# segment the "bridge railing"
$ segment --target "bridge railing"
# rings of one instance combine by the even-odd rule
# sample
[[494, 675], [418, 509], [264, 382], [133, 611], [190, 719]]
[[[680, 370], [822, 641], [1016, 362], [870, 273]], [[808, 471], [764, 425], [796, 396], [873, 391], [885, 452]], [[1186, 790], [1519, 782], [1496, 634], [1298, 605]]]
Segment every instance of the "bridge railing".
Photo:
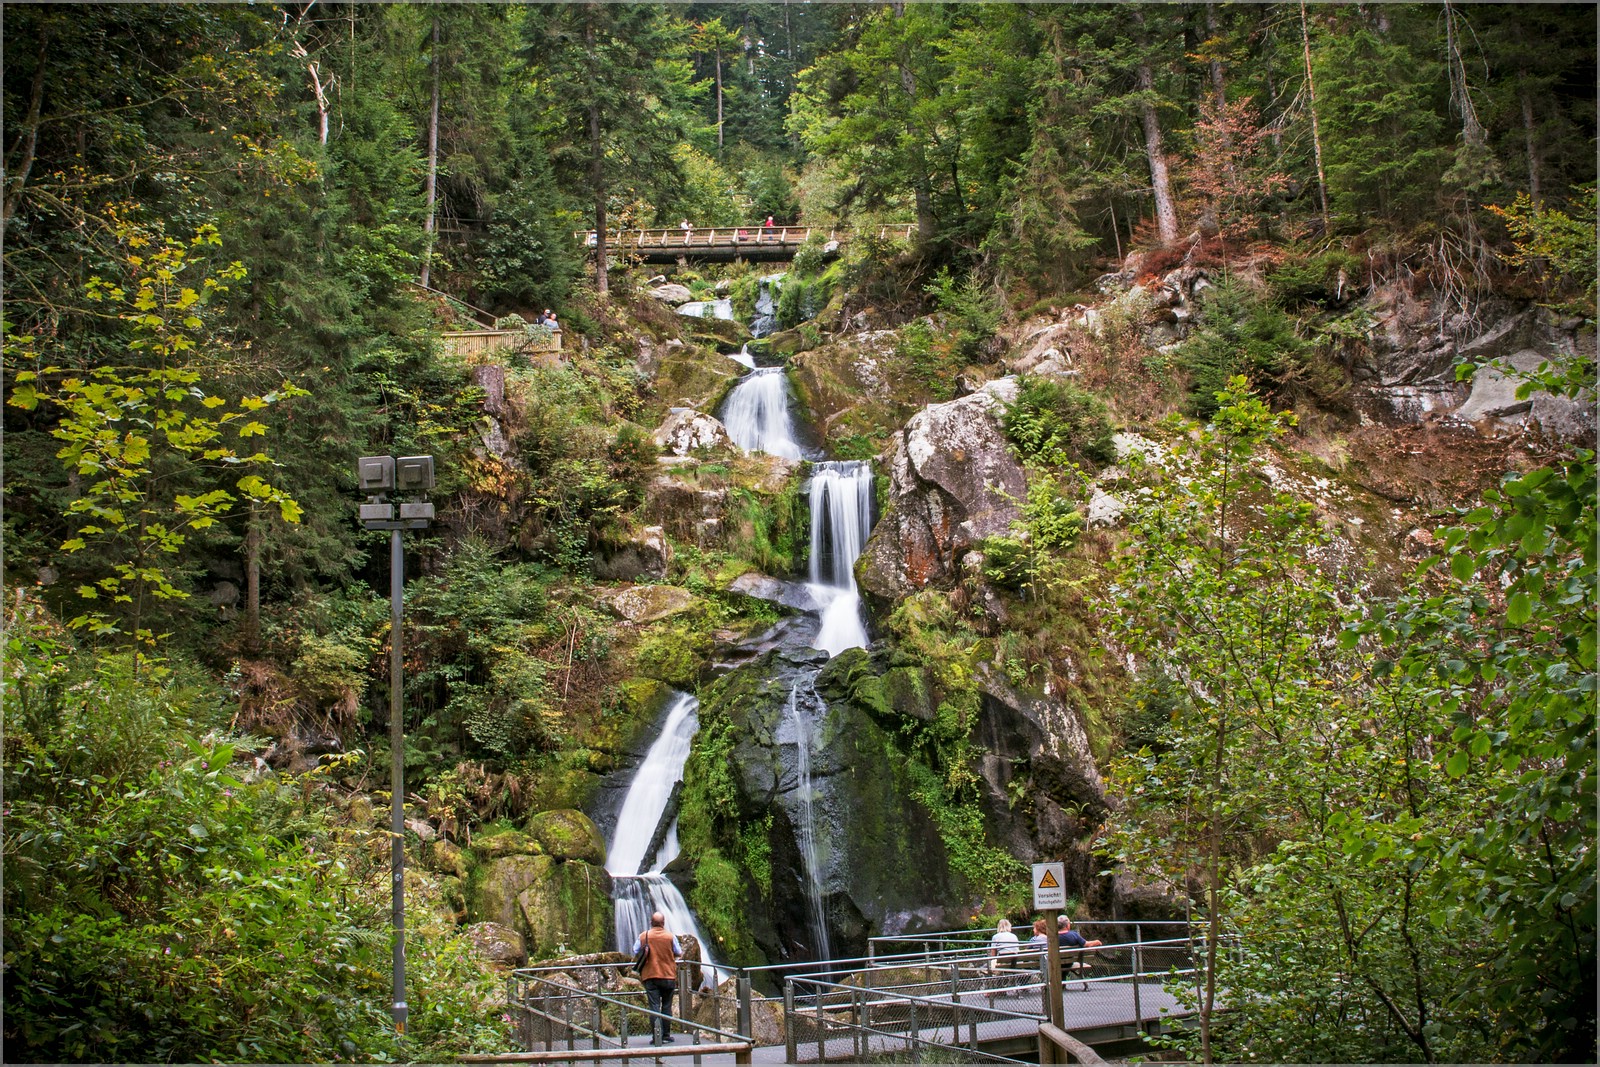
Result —
[[[883, 240], [908, 241], [916, 228], [914, 222], [863, 227], [811, 226], [779, 226], [767, 227], [760, 225], [606, 230], [607, 248], [619, 250], [660, 250], [778, 246], [798, 246], [817, 234], [829, 241], [845, 241], [865, 235], [874, 235]], [[595, 230], [574, 231], [574, 239], [586, 247], [598, 247], [598, 236]]]
[[[578, 968], [522, 969], [512, 974], [507, 1000], [516, 1039], [526, 1053], [547, 1053], [553, 1062], [625, 1058], [630, 1048], [641, 1059], [654, 1055], [700, 1055], [731, 1052], [738, 1063], [749, 1063], [753, 1041], [735, 1030], [695, 1020], [688, 1008], [688, 984], [680, 983], [683, 1011], [667, 1014], [649, 1009], [646, 992], [621, 986], [620, 973], [628, 964], [593, 964]], [[634, 1041], [650, 1037], [657, 1021], [666, 1018], [673, 1030], [690, 1035], [688, 1045], [645, 1049]]]
[[[995, 932], [991, 927], [975, 929], [968, 928], [895, 935], [879, 935], [868, 940], [868, 958], [886, 954], [898, 956], [919, 952], [927, 954], [961, 950], [977, 944], [986, 945]], [[1145, 921], [1086, 920], [1074, 923], [1074, 929], [1088, 938], [1124, 943], [1143, 942], [1147, 933], [1159, 938], [1170, 939], [1189, 932], [1190, 924], [1184, 921]], [[1026, 924], [1014, 927], [1014, 931], [1024, 943], [1031, 935]]]
[[785, 987], [786, 1056], [789, 1063], [844, 1061], [868, 1062], [906, 1058], [911, 1062], [1027, 1063], [981, 1046], [1009, 1036], [1024, 1040], [1036, 1034], [1043, 1017], [1036, 1013], [996, 1007], [986, 991], [994, 987], [952, 963], [947, 975], [937, 968], [921, 969], [927, 973], [880, 985], [828, 981], [817, 978], [792, 978]]
[[[962, 1027], [994, 1020], [977, 1007], [1008, 1017], [1045, 1018], [1043, 965], [1048, 955], [1020, 945], [1017, 954], [992, 962], [984, 931], [951, 931], [926, 936], [921, 950], [840, 960], [802, 962], [743, 968], [719, 967], [704, 988], [694, 989], [692, 963], [680, 961], [677, 1018], [706, 1039], [751, 1041], [761, 1045], [796, 1045], [823, 1041], [868, 1040], [848, 1033], [854, 1025], [877, 1027], [894, 1014], [878, 1006], [908, 1000], [961, 1003]], [[640, 991], [623, 987], [630, 960], [609, 963], [554, 964], [514, 971], [507, 995], [519, 1043], [528, 1050], [597, 1041], [647, 1033], [650, 1014]], [[1106, 944], [1093, 949], [1063, 952], [1069, 985], [1086, 989], [1120, 983], [1128, 984], [1135, 1024], [1158, 1018], [1161, 1010], [1148, 995], [1148, 986], [1195, 974], [1203, 946], [1187, 936]], [[873, 1011], [841, 1015], [832, 1009], [844, 1002], [844, 989]], [[918, 1007], [918, 1019], [953, 1026], [956, 1010], [946, 1007], [949, 1017], [928, 1014], [931, 1006]], [[756, 988], [782, 989], [778, 995], [761, 995]], [[994, 1007], [1003, 998], [1010, 1007]], [[599, 1010], [589, 1000], [608, 1005]]]

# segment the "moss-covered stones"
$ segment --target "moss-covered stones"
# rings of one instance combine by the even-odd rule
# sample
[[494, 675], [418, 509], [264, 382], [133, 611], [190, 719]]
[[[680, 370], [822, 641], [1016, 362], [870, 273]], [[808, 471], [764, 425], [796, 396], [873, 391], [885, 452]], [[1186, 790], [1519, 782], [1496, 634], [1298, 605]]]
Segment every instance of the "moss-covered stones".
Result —
[[603, 839], [592, 821], [580, 811], [568, 809], [538, 812], [527, 820], [526, 832], [538, 843], [544, 853], [560, 861], [577, 860], [603, 866], [606, 860], [606, 849]]

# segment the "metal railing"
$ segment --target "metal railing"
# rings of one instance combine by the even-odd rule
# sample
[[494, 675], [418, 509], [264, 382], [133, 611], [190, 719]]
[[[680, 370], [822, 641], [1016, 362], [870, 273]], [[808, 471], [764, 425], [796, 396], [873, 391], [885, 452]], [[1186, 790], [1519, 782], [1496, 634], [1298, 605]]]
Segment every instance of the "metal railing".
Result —
[[870, 984], [873, 969], [861, 973], [866, 983], [849, 984], [813, 978], [792, 978], [785, 987], [786, 1055], [789, 1063], [841, 1060], [864, 1061], [892, 1057], [919, 1064], [925, 1058], [947, 1062], [955, 1055], [962, 1062], [1017, 1063], [1028, 1062], [981, 1046], [1004, 1037], [1033, 1039], [1043, 1018], [1038, 1014], [995, 1007], [985, 996], [995, 987], [983, 977], [965, 973], [958, 964], [950, 964], [947, 975], [932, 967], [916, 980], [901, 980], [879, 985]]
[[[564, 1062], [631, 1057], [625, 1049], [642, 1058], [657, 1056], [691, 1056], [697, 1064], [703, 1054], [732, 1052], [737, 1063], [749, 1063], [754, 1043], [748, 1036], [747, 1014], [730, 1020], [744, 1032], [695, 1020], [691, 1007], [687, 962], [679, 965], [679, 1012], [652, 1011], [643, 990], [623, 987], [621, 973], [632, 964], [625, 962], [613, 964], [592, 964], [570, 968], [552, 967], [518, 970], [510, 977], [507, 1000], [516, 1041], [526, 1052], [555, 1054]], [[651, 1037], [659, 1020], [690, 1037], [688, 1045], [635, 1046], [635, 1036]]]
[[[970, 948], [977, 943], [986, 945], [996, 930], [991, 927], [876, 936], [868, 939], [868, 957], [873, 958], [893, 948], [893, 955], [903, 956], [915, 952], [933, 953]], [[1074, 929], [1089, 939], [1115, 940], [1121, 943], [1143, 942], [1146, 931], [1154, 932], [1158, 937], [1169, 939], [1188, 932], [1191, 924], [1182, 920], [1133, 921], [1097, 920], [1074, 922]], [[1021, 941], [1026, 942], [1030, 935], [1026, 923], [1013, 928]], [[1131, 929], [1132, 937], [1124, 936]]]
[[[879, 948], [891, 942], [922, 944], [919, 950], [851, 959], [716, 969], [722, 980], [695, 990], [689, 961], [680, 961], [676, 1021], [699, 1043], [701, 1039], [786, 1047], [792, 1060], [804, 1050], [831, 1055], [856, 1050], [920, 1056], [924, 1050], [960, 1048], [967, 1055], [973, 1043], [1007, 1036], [1004, 1019], [1034, 1035], [1047, 1016], [1045, 954], [1020, 945], [1017, 953], [991, 961], [986, 931], [945, 931], [911, 937], [873, 939]], [[525, 1050], [563, 1048], [579, 1059], [584, 1051], [623, 1047], [631, 1037], [647, 1035], [653, 1014], [644, 1004], [644, 992], [622, 982], [632, 963], [622, 958], [616, 962], [524, 968], [511, 975], [508, 999], [518, 1042]], [[1065, 980], [1076, 989], [1102, 988], [1123, 1007], [1123, 1023], [1139, 1028], [1172, 1015], [1172, 998], [1159, 991], [1166, 982], [1196, 973], [1204, 945], [1187, 936], [1116, 943], [1062, 953]], [[1068, 999], [1068, 1030], [1089, 1022], [1077, 1014], [1085, 1002]], [[1003, 1055], [984, 1053], [990, 1062], [1008, 1062]], [[758, 987], [782, 991], [775, 995], [760, 995]], [[1140, 927], [1186, 924], [1107, 924]], [[1113, 985], [1127, 985], [1125, 992], [1111, 993]], [[1090, 923], [1079, 926], [1093, 937]]]

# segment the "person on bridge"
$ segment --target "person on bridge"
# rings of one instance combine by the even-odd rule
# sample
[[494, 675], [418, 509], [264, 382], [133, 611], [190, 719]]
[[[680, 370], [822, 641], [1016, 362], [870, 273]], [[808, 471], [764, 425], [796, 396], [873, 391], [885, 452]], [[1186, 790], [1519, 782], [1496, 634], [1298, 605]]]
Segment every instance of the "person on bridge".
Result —
[[1060, 948], [1064, 949], [1083, 949], [1101, 946], [1104, 942], [1099, 939], [1085, 940], [1082, 935], [1072, 930], [1072, 924], [1070, 918], [1064, 914], [1058, 917], [1058, 937]]
[[1063, 977], [1072, 972], [1077, 972], [1079, 977], [1084, 979], [1084, 990], [1088, 989], [1088, 963], [1081, 950], [1097, 947], [1104, 943], [1099, 939], [1087, 940], [1080, 934], [1073, 930], [1070, 918], [1064, 914], [1058, 917], [1058, 936], [1062, 957]]
[[990, 938], [990, 961], [988, 967], [989, 973], [997, 973], [1001, 965], [1000, 957], [1016, 955], [1020, 949], [1020, 940], [1012, 930], [1012, 923], [1007, 919], [1001, 918], [997, 924], [996, 933]]
[[673, 999], [676, 993], [677, 960], [682, 954], [682, 947], [677, 937], [665, 929], [665, 916], [658, 911], [651, 915], [649, 929], [640, 933], [638, 942], [639, 950], [647, 950], [647, 957], [641, 972], [650, 1010], [661, 1013], [661, 1017], [651, 1016], [652, 1046], [672, 1042], [670, 1023]]

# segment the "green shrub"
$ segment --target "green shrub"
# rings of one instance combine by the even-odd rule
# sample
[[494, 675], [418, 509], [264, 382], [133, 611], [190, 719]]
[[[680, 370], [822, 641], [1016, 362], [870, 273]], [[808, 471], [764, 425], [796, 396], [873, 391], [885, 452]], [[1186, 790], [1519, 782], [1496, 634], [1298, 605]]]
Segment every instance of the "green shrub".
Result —
[[923, 290], [934, 298], [935, 305], [948, 317], [958, 359], [964, 362], [978, 362], [984, 360], [986, 346], [995, 335], [1004, 315], [1002, 305], [976, 278], [969, 276], [957, 284], [947, 269], [942, 269]]
[[1360, 258], [1341, 249], [1335, 248], [1313, 255], [1288, 259], [1266, 275], [1271, 296], [1285, 306], [1307, 303], [1327, 305], [1346, 302], [1359, 292], [1364, 269]]
[[1002, 429], [1025, 459], [1037, 457], [1046, 463], [1056, 465], [1085, 460], [1104, 465], [1114, 460], [1113, 429], [1106, 404], [1098, 398], [1073, 384], [1049, 379], [1023, 377], [1016, 400], [1004, 408], [1001, 419]]
[[1335, 392], [1341, 379], [1337, 369], [1318, 359], [1317, 348], [1301, 337], [1293, 320], [1276, 301], [1256, 295], [1246, 284], [1225, 278], [1221, 284], [1204, 292], [1198, 329], [1180, 346], [1179, 357], [1192, 378], [1185, 408], [1194, 416], [1207, 419], [1217, 408], [1217, 395], [1234, 375], [1244, 375], [1254, 387], [1278, 396], [1301, 391], [1322, 397]]
[[795, 274], [806, 275], [815, 275], [821, 272], [825, 265], [823, 251], [826, 241], [825, 235], [814, 233], [795, 251], [791, 269]]

